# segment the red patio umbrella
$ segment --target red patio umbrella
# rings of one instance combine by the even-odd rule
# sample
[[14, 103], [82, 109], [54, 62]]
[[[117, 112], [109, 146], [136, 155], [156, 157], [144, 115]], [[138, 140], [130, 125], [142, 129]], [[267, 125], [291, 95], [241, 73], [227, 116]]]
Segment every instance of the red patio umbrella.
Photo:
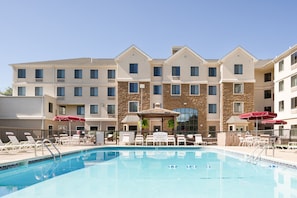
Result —
[[280, 125], [287, 124], [287, 122], [283, 120], [273, 120], [269, 119], [271, 120], [264, 120], [263, 119], [262, 124], [271, 124]]
[[265, 111], [261, 111], [261, 112], [256, 111], [254, 112], [244, 113], [239, 116], [241, 120], [242, 119], [251, 120], [256, 120], [256, 134], [257, 136], [258, 126], [258, 120], [272, 119], [273, 118], [277, 117], [277, 114], [272, 112]]
[[59, 116], [55, 116], [53, 120], [56, 121], [68, 121], [69, 123], [69, 135], [71, 135], [71, 122], [75, 121], [84, 122], [85, 122], [85, 118], [80, 118], [82, 117], [67, 115], [69, 116], [60, 115]]

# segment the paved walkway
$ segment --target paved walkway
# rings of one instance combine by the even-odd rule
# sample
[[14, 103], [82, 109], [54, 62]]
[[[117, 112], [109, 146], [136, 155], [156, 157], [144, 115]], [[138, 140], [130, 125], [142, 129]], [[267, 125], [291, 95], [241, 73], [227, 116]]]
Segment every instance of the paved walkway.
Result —
[[[267, 155], [265, 155], [265, 150], [260, 157], [265, 158], [271, 160], [293, 165], [297, 167], [297, 150], [287, 150], [275, 149], [274, 151], [274, 155], [273, 157], [273, 152], [272, 148], [267, 150]], [[5, 153], [0, 152], [0, 166], [1, 166], [12, 163], [16, 163], [25, 160], [29, 160], [36, 159], [35, 153], [32, 149], [32, 151], [26, 152], [21, 152], [13, 154]], [[224, 146], [206, 146], [221, 149], [223, 150], [235, 152], [248, 155], [252, 154], [255, 149], [255, 147], [230, 146], [222, 147]], [[103, 147], [101, 146], [89, 145], [74, 145], [70, 146], [58, 146], [58, 150], [59, 149], [61, 153], [66, 153], [99, 147]], [[37, 158], [43, 158], [47, 156], [50, 156], [50, 154], [45, 148], [43, 157], [41, 151], [38, 151], [37, 155], [38, 154]], [[115, 146], [117, 145], [113, 145], [111, 146]]]

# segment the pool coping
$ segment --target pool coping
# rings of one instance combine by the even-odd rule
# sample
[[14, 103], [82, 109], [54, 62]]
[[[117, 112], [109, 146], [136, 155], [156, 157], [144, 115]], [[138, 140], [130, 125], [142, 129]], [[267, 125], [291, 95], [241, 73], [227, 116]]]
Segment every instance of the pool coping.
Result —
[[[239, 151], [231, 147], [206, 146], [201, 145], [195, 146], [147, 146], [117, 145], [105, 145], [101, 146], [97, 146], [85, 148], [76, 149], [69, 151], [61, 152], [61, 155], [64, 156], [80, 152], [85, 152], [85, 151], [108, 148], [131, 149], [155, 149], [153, 150], [170, 148], [173, 149], [189, 149], [202, 148], [213, 149], [219, 152], [223, 152], [225, 154], [227, 152], [231, 154], [236, 155], [244, 159], [250, 155], [252, 153], [250, 153], [246, 151]], [[49, 159], [54, 158], [50, 155], [42, 155], [44, 156], [30, 157], [29, 157], [25, 159], [20, 159], [8, 162], [0, 163], [0, 171], [3, 170], [15, 167], [32, 163]], [[295, 169], [297, 169], [297, 163], [295, 163], [291, 161], [280, 159], [279, 158], [262, 155], [261, 154], [260, 161], [263, 161], [277, 165], [279, 165]], [[59, 154], [55, 154], [56, 157], [59, 157]]]

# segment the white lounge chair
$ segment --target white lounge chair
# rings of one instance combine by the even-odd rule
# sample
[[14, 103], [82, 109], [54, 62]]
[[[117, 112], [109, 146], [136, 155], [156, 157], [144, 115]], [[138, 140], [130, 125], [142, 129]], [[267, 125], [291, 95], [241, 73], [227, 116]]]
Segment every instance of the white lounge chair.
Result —
[[31, 134], [32, 133], [26, 132], [24, 134], [28, 141], [26, 141], [30, 144], [35, 145], [36, 150], [37, 148], [41, 148], [42, 146], [42, 142], [40, 141], [36, 142], [38, 141], [35, 141], [35, 140]]
[[181, 144], [186, 145], [186, 140], [185, 135], [181, 134], [177, 134], [179, 135], [176, 135], [177, 139], [177, 145], [181, 145], [179, 144], [183, 143]]
[[33, 149], [35, 146], [35, 144], [32, 144], [26, 141], [19, 141], [16, 136], [15, 136], [13, 132], [6, 132], [6, 134], [10, 141], [10, 144], [16, 146], [21, 151], [27, 151]]
[[14, 145], [13, 146], [10, 142], [6, 143], [3, 143], [1, 139], [0, 140], [0, 152], [14, 153], [18, 152], [20, 147], [17, 145], [18, 146]]
[[137, 135], [136, 136], [134, 141], [136, 146], [137, 145], [139, 144], [142, 145], [144, 144], [144, 140], [143, 135], [139, 134]]
[[208, 143], [204, 141], [203, 142], [202, 135], [200, 134], [195, 134], [195, 140], [194, 144], [197, 145], [205, 145]]

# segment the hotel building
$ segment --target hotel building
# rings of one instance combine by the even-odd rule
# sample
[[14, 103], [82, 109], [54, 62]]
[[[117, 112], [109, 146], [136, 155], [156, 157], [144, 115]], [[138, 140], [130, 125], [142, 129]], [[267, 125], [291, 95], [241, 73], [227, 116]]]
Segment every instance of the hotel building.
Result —
[[[133, 45], [114, 58], [107, 59], [95, 58], [84, 58], [12, 64], [13, 74], [13, 97], [0, 97], [1, 112], [0, 125], [7, 126], [37, 128], [46, 130], [51, 129], [67, 129], [68, 125], [60, 122], [52, 121], [55, 115], [75, 115], [86, 118], [86, 122], [73, 124], [73, 130], [110, 131], [140, 131], [140, 126], [137, 112], [154, 108], [160, 105], [162, 108], [180, 112], [180, 116], [177, 119], [177, 131], [188, 133], [201, 133], [205, 136], [211, 134], [214, 138], [218, 131], [245, 131], [254, 129], [254, 123], [239, 119], [240, 113], [255, 111], [270, 111], [278, 114], [277, 119], [287, 120], [288, 124], [280, 127], [291, 128], [297, 128], [296, 108], [297, 104], [297, 45], [291, 48], [274, 59], [264, 60], [258, 59], [241, 47], [237, 47], [220, 59], [206, 59], [202, 57], [187, 46], [173, 47], [171, 57], [164, 59], [156, 59], [152, 58], [140, 49]], [[149, 131], [163, 130], [168, 131], [167, 121], [160, 118], [150, 118], [149, 123]], [[273, 128], [273, 126], [260, 125], [261, 129]]]

